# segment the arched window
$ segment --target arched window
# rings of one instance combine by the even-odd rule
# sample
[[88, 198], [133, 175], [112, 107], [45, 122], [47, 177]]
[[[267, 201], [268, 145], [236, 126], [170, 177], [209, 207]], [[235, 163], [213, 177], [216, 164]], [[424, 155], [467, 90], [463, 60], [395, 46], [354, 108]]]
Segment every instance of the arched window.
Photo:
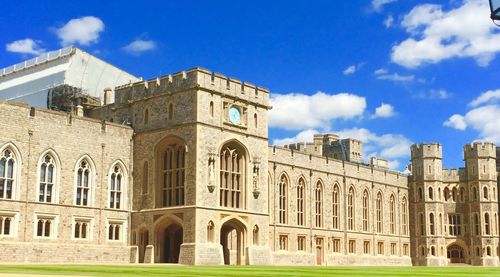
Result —
[[185, 146], [178, 144], [171, 144], [164, 149], [162, 157], [162, 175], [161, 198], [163, 207], [176, 206], [184, 205], [185, 170]]
[[476, 200], [477, 200], [478, 196], [477, 198], [477, 188], [475, 187], [473, 187], [473, 199]]
[[171, 120], [173, 119], [174, 113], [174, 107], [173, 103], [170, 103], [168, 109], [168, 119]]
[[483, 189], [483, 196], [485, 200], [488, 200], [489, 197], [488, 192], [488, 188], [485, 186]]
[[434, 256], [436, 255], [435, 247], [433, 246], [431, 246], [431, 255]]
[[335, 184], [333, 190], [333, 214], [333, 229], [339, 229], [340, 224], [339, 221], [339, 195], [340, 191], [338, 186], [339, 185]]
[[485, 233], [486, 235], [490, 235], [490, 218], [488, 213], [485, 213], [485, 217], [484, 215], [485, 220], [484, 224], [485, 228]]
[[349, 190], [347, 199], [348, 203], [347, 211], [348, 223], [348, 230], [354, 230], [354, 223], [355, 225], [354, 218], [354, 212], [355, 200], [354, 189], [351, 187]]
[[383, 204], [383, 200], [382, 193], [380, 192], [378, 192], [376, 200], [376, 211], [377, 229], [377, 233], [382, 233], [383, 231], [383, 214], [382, 210]]
[[402, 202], [402, 229], [403, 235], [408, 235], [408, 206], [406, 197], [403, 197]]
[[147, 109], [145, 109], [144, 114], [144, 123], [145, 125], [149, 123], [149, 110]]
[[302, 226], [304, 225], [304, 207], [305, 209], [304, 201], [305, 183], [303, 179], [304, 178], [300, 178], [298, 183], [297, 190], [297, 225]]
[[209, 107], [209, 113], [212, 118], [214, 115], [214, 105], [213, 101], [211, 101]]
[[429, 223], [430, 231], [430, 235], [435, 235], [435, 226], [434, 215], [435, 214], [431, 213], [429, 215]]
[[207, 241], [210, 242], [214, 242], [214, 225], [213, 221], [209, 221], [209, 223], [207, 225]]
[[487, 256], [491, 256], [492, 252], [491, 254], [491, 248], [489, 245], [486, 249], [486, 252]]
[[475, 214], [474, 215], [474, 231], [475, 235], [479, 235], [480, 233], [479, 216], [477, 213]]
[[423, 193], [422, 188], [419, 187], [418, 190], [418, 199], [419, 201], [423, 200]]
[[465, 189], [462, 187], [460, 190], [460, 200], [461, 202], [465, 202]]
[[257, 128], [258, 126], [258, 117], [256, 113], [254, 115], [254, 127]]
[[145, 161], [143, 167], [143, 175], [142, 190], [142, 194], [146, 194], [148, 193], [149, 183], [149, 166], [147, 161]]
[[437, 232], [435, 233], [442, 233], [443, 226], [443, 222], [442, 215], [440, 212], [439, 217], [439, 225], [437, 229]]
[[222, 148], [220, 156], [220, 164], [221, 168], [220, 175], [220, 205], [224, 207], [239, 208], [243, 208], [242, 198], [243, 200], [242, 193], [245, 186], [244, 180], [245, 180], [243, 175], [245, 171], [245, 158], [243, 150], [237, 145], [230, 143]]
[[458, 189], [454, 188], [452, 190], [452, 201], [455, 202], [456, 202], [457, 196], [457, 190]]
[[419, 223], [420, 229], [420, 235], [423, 236], [425, 235], [425, 229], [424, 214], [422, 213], [420, 213]]
[[396, 206], [395, 199], [394, 195], [391, 195], [390, 200], [390, 226], [391, 234], [395, 234], [396, 232], [395, 212]]
[[9, 149], [5, 149], [1, 154], [0, 161], [0, 199], [13, 199], [14, 191], [16, 183], [16, 169], [17, 171], [16, 157], [13, 151]]
[[433, 192], [433, 188], [431, 187], [428, 188], [429, 198], [431, 200], [433, 200], [434, 197]]
[[50, 203], [54, 201], [55, 179], [55, 162], [53, 156], [47, 153], [42, 159], [41, 163], [39, 167], [39, 174], [40, 178], [39, 183], [39, 193], [38, 202], [46, 202]]
[[123, 202], [122, 198], [124, 187], [123, 169], [119, 165], [115, 165], [112, 170], [112, 173], [110, 174], [109, 195], [109, 208], [116, 209], [118, 209], [123, 208], [121, 203]]
[[449, 190], [450, 189], [446, 188], [444, 190], [444, 200], [447, 201], [448, 201], [449, 195]]
[[363, 195], [363, 205], [362, 209], [363, 221], [363, 231], [368, 232], [369, 220], [368, 222], [369, 214], [369, 200], [368, 191], [366, 190], [364, 190]]
[[259, 243], [259, 228], [256, 224], [253, 229], [253, 245], [258, 245]]
[[91, 205], [91, 197], [93, 182], [93, 178], [94, 174], [90, 162], [85, 158], [79, 162], [77, 171], [76, 182], [76, 205], [87, 206]]
[[279, 223], [282, 224], [286, 224], [287, 222], [287, 198], [288, 180], [285, 174], [281, 174], [280, 181], [278, 185], [279, 193]]
[[319, 181], [316, 186], [315, 193], [315, 219], [316, 227], [321, 227], [323, 226], [322, 221], [322, 185]]

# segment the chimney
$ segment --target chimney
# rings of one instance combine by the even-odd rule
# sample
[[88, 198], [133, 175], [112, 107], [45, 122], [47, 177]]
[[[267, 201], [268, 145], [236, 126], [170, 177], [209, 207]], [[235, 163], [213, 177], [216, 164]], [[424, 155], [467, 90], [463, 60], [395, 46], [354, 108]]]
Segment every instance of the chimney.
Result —
[[83, 117], [84, 115], [84, 111], [83, 106], [79, 105], [77, 105], [75, 109], [75, 114], [76, 116]]
[[104, 90], [104, 105], [108, 105], [113, 103], [114, 97], [112, 89], [108, 87], [107, 86]]

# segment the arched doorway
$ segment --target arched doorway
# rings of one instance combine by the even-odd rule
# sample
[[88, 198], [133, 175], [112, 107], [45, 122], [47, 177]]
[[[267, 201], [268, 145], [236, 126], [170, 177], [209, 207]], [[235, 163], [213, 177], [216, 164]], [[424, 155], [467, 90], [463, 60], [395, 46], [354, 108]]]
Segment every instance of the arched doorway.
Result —
[[236, 219], [231, 219], [223, 224], [221, 228], [220, 237], [220, 242], [223, 248], [224, 264], [229, 265], [241, 265], [245, 264], [244, 250], [246, 243], [246, 229], [245, 225]]
[[447, 248], [447, 256], [449, 263], [465, 263], [465, 253], [462, 247], [458, 246], [460, 245], [453, 244]]
[[179, 261], [180, 248], [183, 241], [183, 229], [181, 225], [174, 223], [166, 226], [158, 229], [157, 233], [156, 246], [156, 257], [155, 262], [166, 263], [178, 263]]

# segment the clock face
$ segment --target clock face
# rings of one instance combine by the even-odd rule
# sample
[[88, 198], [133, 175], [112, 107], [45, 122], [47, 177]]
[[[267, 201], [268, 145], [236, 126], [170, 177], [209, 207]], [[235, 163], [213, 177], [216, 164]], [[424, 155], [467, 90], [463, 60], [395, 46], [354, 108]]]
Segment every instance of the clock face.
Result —
[[229, 120], [234, 124], [239, 124], [241, 119], [241, 117], [240, 110], [237, 108], [233, 106], [229, 108]]

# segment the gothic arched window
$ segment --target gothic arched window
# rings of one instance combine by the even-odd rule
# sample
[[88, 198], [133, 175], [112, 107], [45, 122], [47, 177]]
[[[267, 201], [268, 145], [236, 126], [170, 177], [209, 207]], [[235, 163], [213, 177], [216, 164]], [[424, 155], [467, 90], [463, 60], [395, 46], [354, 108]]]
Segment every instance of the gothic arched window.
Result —
[[319, 181], [316, 186], [315, 193], [315, 219], [316, 227], [321, 227], [323, 226], [322, 221], [322, 196], [322, 185]]
[[368, 221], [369, 215], [369, 199], [368, 192], [366, 189], [363, 193], [363, 207], [362, 211], [363, 219], [363, 231], [368, 232], [369, 220]]
[[287, 222], [287, 204], [288, 206], [287, 200], [288, 180], [285, 174], [281, 174], [280, 181], [278, 185], [279, 195], [279, 223], [282, 224], [286, 224]]
[[305, 190], [305, 183], [303, 179], [304, 178], [300, 178], [298, 183], [297, 190], [297, 225], [302, 226], [304, 225], [304, 219], [305, 207], [304, 202], [305, 194], [304, 196]]
[[382, 210], [383, 204], [383, 200], [382, 193], [380, 192], [378, 192], [376, 200], [376, 211], [377, 229], [377, 233], [382, 233], [383, 231], [383, 214]]
[[178, 144], [170, 144], [172, 145], [167, 145], [162, 154], [162, 175], [161, 198], [163, 207], [178, 206], [184, 205], [185, 172], [185, 146]]
[[6, 148], [0, 155], [0, 199], [13, 199], [13, 192], [15, 188], [16, 180], [16, 169], [17, 171], [16, 157], [12, 150]]
[[354, 230], [354, 226], [355, 222], [354, 217], [355, 195], [354, 190], [352, 187], [349, 190], [347, 200], [347, 212], [348, 226], [348, 230]]
[[46, 154], [42, 159], [41, 163], [39, 167], [40, 172], [39, 173], [40, 178], [39, 183], [39, 193], [38, 202], [46, 202], [50, 203], [54, 201], [55, 179], [55, 162], [53, 156], [50, 154]]
[[230, 143], [222, 148], [220, 155], [220, 206], [235, 208], [243, 208], [243, 195], [245, 184], [244, 171], [245, 173], [245, 158], [244, 151], [237, 145]]
[[390, 228], [391, 234], [395, 234], [396, 232], [395, 212], [396, 206], [395, 199], [394, 195], [391, 195], [390, 200]]
[[333, 194], [333, 229], [338, 229], [340, 228], [339, 217], [339, 198], [340, 190], [338, 185], [336, 184], [334, 185]]
[[77, 174], [76, 179], [76, 205], [87, 206], [91, 205], [92, 190], [94, 173], [90, 163], [88, 159], [84, 157], [79, 163], [78, 168], [76, 174]]
[[408, 235], [408, 205], [406, 197], [403, 197], [402, 202], [402, 229], [403, 235]]
[[115, 165], [112, 170], [109, 181], [109, 208], [118, 209], [123, 208], [121, 203], [123, 202], [122, 196], [123, 196], [124, 185], [125, 181], [123, 177], [123, 170], [120, 165]]

